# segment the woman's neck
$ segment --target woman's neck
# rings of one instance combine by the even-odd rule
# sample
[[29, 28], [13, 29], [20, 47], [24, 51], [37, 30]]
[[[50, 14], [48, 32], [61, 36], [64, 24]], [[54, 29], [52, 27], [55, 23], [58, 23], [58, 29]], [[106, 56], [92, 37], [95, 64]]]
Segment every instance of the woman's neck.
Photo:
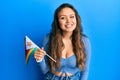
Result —
[[64, 32], [62, 36], [64, 39], [71, 39], [72, 35], [72, 32], [65, 32], [67, 33]]

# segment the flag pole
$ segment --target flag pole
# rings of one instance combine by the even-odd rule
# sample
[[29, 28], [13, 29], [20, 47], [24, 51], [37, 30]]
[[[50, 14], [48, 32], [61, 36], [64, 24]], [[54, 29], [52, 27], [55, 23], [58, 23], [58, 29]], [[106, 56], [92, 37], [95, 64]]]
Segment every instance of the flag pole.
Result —
[[[57, 61], [55, 60], [50, 56], [46, 53], [44, 54], [47, 56], [55, 62]], [[41, 48], [36, 45], [36, 46], [39, 50]]]
[[47, 56], [55, 62], [57, 61], [55, 60], [50, 56], [46, 53]]

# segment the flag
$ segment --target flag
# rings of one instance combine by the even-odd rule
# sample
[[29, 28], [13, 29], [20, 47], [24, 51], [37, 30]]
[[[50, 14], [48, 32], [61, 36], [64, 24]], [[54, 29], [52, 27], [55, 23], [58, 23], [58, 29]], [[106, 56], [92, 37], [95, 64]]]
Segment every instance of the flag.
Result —
[[[26, 64], [28, 64], [30, 56], [35, 53], [36, 50], [39, 49], [40, 49], [32, 40], [31, 41], [29, 37], [25, 36], [25, 54], [26, 60]], [[46, 53], [44, 54], [47, 56], [55, 62], [57, 61], [55, 60], [50, 56]]]
[[34, 54], [37, 49], [39, 49], [39, 47], [31, 40], [30, 39], [28, 36], [25, 36], [25, 55], [26, 63], [27, 65], [29, 61], [29, 57], [30, 58], [32, 54]]

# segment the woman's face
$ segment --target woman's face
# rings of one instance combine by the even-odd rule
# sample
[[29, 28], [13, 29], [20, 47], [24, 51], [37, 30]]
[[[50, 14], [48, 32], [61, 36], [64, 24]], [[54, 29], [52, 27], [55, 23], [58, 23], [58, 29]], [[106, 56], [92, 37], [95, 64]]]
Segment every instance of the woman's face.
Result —
[[71, 8], [65, 7], [67, 8], [64, 8], [59, 12], [58, 17], [59, 24], [61, 29], [65, 32], [72, 32], [76, 27], [76, 22], [77, 24], [76, 19], [75, 13]]

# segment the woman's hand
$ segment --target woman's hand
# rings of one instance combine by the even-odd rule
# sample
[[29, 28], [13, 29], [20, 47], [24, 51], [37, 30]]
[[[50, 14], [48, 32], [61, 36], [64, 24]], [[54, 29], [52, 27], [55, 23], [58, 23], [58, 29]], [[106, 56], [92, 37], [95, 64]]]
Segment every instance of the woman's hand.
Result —
[[37, 61], [41, 61], [44, 57], [46, 53], [44, 50], [44, 48], [41, 48], [39, 49], [35, 52], [34, 57], [36, 60]]

